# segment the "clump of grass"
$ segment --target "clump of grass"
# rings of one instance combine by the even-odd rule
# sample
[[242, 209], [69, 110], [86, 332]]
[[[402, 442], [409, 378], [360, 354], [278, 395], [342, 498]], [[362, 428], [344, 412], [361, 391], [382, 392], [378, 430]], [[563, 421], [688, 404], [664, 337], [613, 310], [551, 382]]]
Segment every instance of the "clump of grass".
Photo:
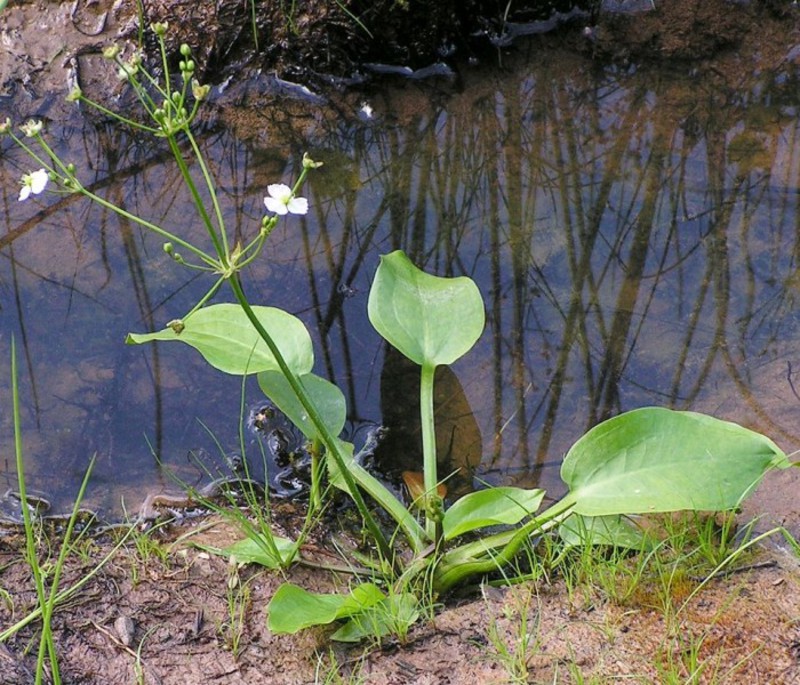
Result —
[[493, 657], [506, 671], [509, 683], [529, 683], [529, 666], [530, 658], [539, 651], [541, 639], [539, 613], [533, 605], [535, 593], [532, 584], [510, 587], [503, 600], [501, 611], [502, 617], [493, 614], [488, 626], [487, 637], [493, 652]]
[[11, 367], [12, 407], [16, 466], [25, 540], [24, 561], [30, 569], [36, 595], [36, 606], [22, 619], [0, 633], [0, 643], [4, 642], [26, 626], [39, 619], [41, 625], [35, 672], [35, 685], [40, 685], [48, 674], [50, 683], [58, 685], [62, 682], [52, 625], [52, 620], [57, 607], [76, 594], [111, 558], [124, 542], [125, 538], [117, 545], [87, 573], [67, 589], [60, 589], [62, 575], [68, 556], [79, 548], [87, 527], [77, 533], [77, 525], [82, 513], [80, 508], [95, 461], [94, 455], [87, 468], [55, 557], [41, 527], [41, 521], [30, 508], [28, 503], [23, 453], [18, 380], [15, 343], [12, 336], [11, 347]]
[[329, 648], [326, 654], [318, 654], [315, 671], [315, 683], [321, 685], [361, 685], [367, 681], [363, 672], [364, 660], [366, 653], [351, 663], [341, 664], [334, 649]]
[[583, 600], [589, 602], [599, 599], [625, 607], [647, 607], [666, 613], [684, 605], [712, 575], [735, 564], [742, 564], [751, 559], [754, 550], [752, 533], [755, 521], [738, 528], [735, 512], [723, 512], [713, 516], [695, 512], [682, 512], [677, 514], [651, 518], [640, 522], [644, 532], [639, 549], [587, 545], [558, 549], [552, 544], [548, 555], [564, 581], [571, 601]]

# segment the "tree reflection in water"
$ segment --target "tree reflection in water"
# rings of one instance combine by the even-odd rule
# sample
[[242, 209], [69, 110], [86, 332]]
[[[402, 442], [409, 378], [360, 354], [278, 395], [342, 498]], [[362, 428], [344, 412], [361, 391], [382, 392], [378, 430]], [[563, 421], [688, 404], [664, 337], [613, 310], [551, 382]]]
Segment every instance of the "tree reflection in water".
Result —
[[[252, 266], [247, 283], [253, 302], [281, 305], [305, 319], [317, 342], [317, 372], [339, 384], [347, 396], [353, 433], [364, 423], [388, 421], [396, 432], [379, 456], [387, 466], [412, 463], [417, 453], [414, 396], [366, 320], [366, 298], [378, 255], [402, 247], [419, 266], [441, 275], [467, 274], [477, 281], [486, 301], [488, 329], [474, 352], [447, 371], [449, 395], [441, 398], [447, 428], [440, 431], [441, 449], [482, 481], [553, 484], [548, 470], [580, 434], [606, 416], [650, 404], [700, 410], [755, 426], [791, 449], [799, 442], [792, 417], [798, 397], [792, 343], [797, 334], [798, 178], [797, 83], [786, 64], [730, 83], [709, 67], [684, 75], [665, 70], [615, 71], [533, 43], [529, 54], [519, 51], [503, 71], [467, 72], [451, 82], [388, 82], [370, 102], [375, 118], [358, 118], [359, 100], [345, 98], [328, 108], [261, 97], [214, 112], [201, 139], [226, 200], [226, 218], [243, 238], [258, 228], [266, 184], [291, 179], [306, 148], [326, 165], [309, 180], [310, 214], [284, 224], [274, 236], [266, 260]], [[33, 481], [48, 492], [72, 493], [92, 452], [100, 453], [95, 479], [108, 486], [93, 496], [104, 504], [141, 499], [144, 490], [167, 481], [148, 446], [186, 481], [197, 477], [185, 457], [191, 449], [215, 449], [198, 418], [213, 431], [225, 449], [236, 449], [239, 381], [221, 378], [187, 350], [124, 348], [124, 333], [156, 328], [184, 313], [203, 288], [163, 256], [158, 241], [73, 198], [49, 198], [38, 213], [16, 203], [16, 180], [28, 169], [20, 154], [4, 148], [0, 163], [4, 223], [0, 352], [6, 358], [10, 331], [20, 331], [28, 367], [26, 445]], [[88, 119], [50, 124], [66, 155], [76, 160], [114, 202], [199, 237], [177, 174], [158, 148]], [[246, 403], [258, 402], [257, 387], [246, 387]]]

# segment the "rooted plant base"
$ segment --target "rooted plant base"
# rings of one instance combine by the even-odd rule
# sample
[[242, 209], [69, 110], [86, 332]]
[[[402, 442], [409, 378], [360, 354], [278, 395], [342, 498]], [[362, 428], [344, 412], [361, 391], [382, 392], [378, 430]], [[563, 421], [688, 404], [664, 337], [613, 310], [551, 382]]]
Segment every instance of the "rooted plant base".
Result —
[[[145, 683], [291, 684], [322, 682], [333, 668], [346, 679], [357, 674], [367, 683], [506, 683], [511, 679], [510, 666], [497, 652], [501, 642], [510, 653], [521, 648], [522, 611], [531, 632], [524, 662], [532, 682], [572, 683], [576, 672], [611, 683], [621, 676], [632, 677], [632, 682], [661, 682], [663, 672], [688, 673], [678, 665], [687, 662], [690, 648], [699, 645], [698, 660], [706, 665], [704, 682], [781, 685], [800, 682], [800, 581], [793, 558], [781, 552], [764, 553], [770, 564], [751, 564], [751, 570], [712, 580], [676, 619], [645, 594], [624, 607], [567, 593], [562, 583], [522, 585], [449, 604], [430, 622], [419, 622], [404, 645], [390, 641], [381, 648], [331, 646], [322, 630], [308, 631], [297, 636], [271, 636], [266, 627], [265, 606], [283, 578], [251, 567], [241, 568], [235, 585], [227, 562], [182, 542], [171, 549], [163, 562], [157, 555], [144, 562], [131, 542], [69, 604], [56, 612], [54, 631], [64, 682], [111, 685], [137, 682], [137, 671]], [[10, 595], [0, 606], [0, 625], [5, 627], [24, 617], [34, 604], [33, 588], [19, 547], [0, 540], [0, 584]], [[0, 685], [30, 685], [35, 658], [26, 653], [38, 632], [34, 623], [0, 647]], [[323, 592], [349, 583], [349, 578], [298, 567], [288, 577], [312, 591]], [[217, 546], [231, 542], [237, 536], [224, 521], [206, 520], [192, 525], [209, 527], [191, 538], [193, 542]], [[78, 579], [96, 565], [111, 545], [101, 541], [88, 547], [88, 558], [71, 557], [64, 583]], [[190, 530], [178, 526], [164, 535], [163, 546]], [[133, 633], [122, 630], [121, 616], [132, 619]]]

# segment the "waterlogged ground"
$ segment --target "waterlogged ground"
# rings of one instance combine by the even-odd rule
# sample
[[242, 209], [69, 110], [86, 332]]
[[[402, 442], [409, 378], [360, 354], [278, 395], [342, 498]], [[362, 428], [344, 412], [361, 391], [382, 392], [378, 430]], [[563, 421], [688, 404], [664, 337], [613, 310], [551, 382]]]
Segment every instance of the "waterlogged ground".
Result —
[[[432, 79], [389, 78], [359, 91], [317, 95], [280, 81], [252, 79], [217, 91], [200, 135], [226, 199], [230, 223], [244, 235], [259, 221], [265, 184], [291, 178], [305, 149], [326, 163], [306, 188], [313, 212], [275, 232], [269, 261], [256, 265], [249, 277], [254, 298], [283, 305], [304, 319], [315, 337], [320, 371], [346, 388], [351, 433], [359, 440], [377, 422], [393, 428], [381, 458], [388, 473], [414, 463], [413, 383], [402, 363], [383, 351], [362, 314], [377, 255], [402, 246], [422, 266], [442, 274], [469, 274], [478, 281], [487, 303], [488, 330], [472, 357], [439, 377], [442, 452], [483, 480], [545, 486], [556, 493], [559, 457], [582, 431], [608, 415], [648, 403], [703, 410], [762, 430], [788, 450], [797, 448], [797, 247], [797, 20], [780, 5], [757, 16], [732, 12], [726, 3], [674, 1], [670, 17], [651, 14], [519, 43], [515, 50]], [[137, 509], [147, 493], [173, 489], [173, 476], [193, 484], [226, 466], [200, 420], [230, 452], [237, 449], [240, 382], [210, 372], [185, 350], [124, 348], [127, 331], [156, 329], [189, 307], [203, 289], [162, 257], [160, 243], [72, 198], [48, 196], [39, 204], [18, 204], [16, 183], [29, 162], [7, 145], [0, 156], [3, 222], [2, 359], [12, 330], [22, 351], [26, 461], [32, 487], [61, 507], [68, 505], [92, 453], [99, 457], [87, 504], [112, 516]], [[408, 642], [370, 651], [334, 650], [344, 673], [360, 664], [366, 683], [509, 682], [497, 644], [518, 645], [522, 611], [537, 628], [527, 656], [531, 682], [572, 682], [569, 668], [642, 683], [660, 682], [657, 667], [689, 658], [694, 644], [708, 669], [698, 682], [797, 683], [800, 597], [794, 560], [773, 551], [768, 565], [713, 582], [674, 619], [650, 596], [625, 606], [567, 593], [561, 581], [455, 602], [413, 631]], [[226, 563], [190, 548], [143, 560], [129, 546], [56, 619], [67, 683], [135, 683], [138, 663], [146, 683], [301, 683], [323, 681], [330, 655], [321, 631], [293, 638], [268, 635], [263, 609], [280, 579], [245, 568], [237, 586], [249, 595], [236, 647]], [[43, 116], [54, 140], [111, 200], [193, 232], [175, 174], [156, 147], [62, 103], [66, 79], [74, 65], [87, 93], [116, 95], [119, 85], [102, 77], [99, 45], [125, 27], [131, 14], [104, 14], [109, 7], [25, 3], [4, 12], [1, 117]], [[0, 539], [0, 626], [23, 617], [33, 597], [15, 539]], [[796, 531], [800, 526], [794, 473], [773, 474], [746, 507]], [[30, 683], [31, 658], [22, 656], [35, 631], [27, 629], [0, 649], [0, 683]], [[1, 490], [14, 489], [9, 415], [2, 413]], [[102, 540], [72, 560], [67, 581], [95, 564], [109, 544]], [[291, 577], [312, 590], [348, 582], [299, 569]], [[113, 627], [123, 614], [136, 626], [130, 645]], [[248, 388], [247, 405], [257, 407], [258, 395]], [[3, 406], [8, 406], [8, 385], [0, 385]]]

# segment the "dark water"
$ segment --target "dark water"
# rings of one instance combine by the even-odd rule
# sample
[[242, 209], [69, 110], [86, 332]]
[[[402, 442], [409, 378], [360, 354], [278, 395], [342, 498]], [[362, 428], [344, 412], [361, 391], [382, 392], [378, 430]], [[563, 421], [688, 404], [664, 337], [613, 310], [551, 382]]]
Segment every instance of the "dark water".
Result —
[[[258, 230], [266, 184], [294, 179], [304, 150], [325, 163], [304, 188], [312, 209], [279, 225], [262, 260], [245, 277], [253, 302], [280, 306], [303, 318], [316, 342], [316, 372], [338, 383], [348, 399], [350, 431], [359, 440], [373, 424], [387, 424], [391, 431], [378, 457], [389, 470], [413, 466], [418, 456], [414, 371], [387, 350], [368, 324], [365, 304], [379, 255], [402, 247], [420, 267], [441, 275], [470, 275], [486, 299], [487, 328], [473, 353], [438, 375], [440, 452], [453, 465], [470, 464], [477, 479], [497, 483], [541, 484], [558, 494], [557, 464], [572, 442], [596, 422], [621, 411], [652, 404], [704, 411], [760, 429], [788, 450], [797, 447], [800, 376], [797, 261], [800, 245], [797, 184], [800, 161], [797, 76], [792, 61], [756, 66], [751, 59], [730, 71], [685, 65], [602, 69], [591, 61], [542, 46], [538, 40], [503, 59], [503, 66], [467, 68], [456, 76], [423, 82], [391, 80], [330, 105], [244, 91], [227, 95], [198, 136], [218, 182], [230, 231], [245, 238]], [[165, 258], [159, 239], [79, 198], [49, 194], [37, 202], [17, 202], [18, 177], [36, 167], [5, 141], [0, 158], [0, 491], [15, 487], [8, 364], [11, 334], [16, 336], [22, 371], [25, 460], [30, 484], [64, 506], [75, 492], [92, 453], [99, 456], [87, 502], [110, 511], [136, 509], [148, 491], [171, 485], [171, 473], [192, 484], [225, 462], [220, 453], [238, 450], [242, 383], [206, 367], [196, 352], [178, 345], [126, 347], [125, 334], [156, 329], [187, 311], [211, 283]], [[49, 120], [48, 135], [104, 198], [201, 242], [204, 236], [176, 172], [156, 142], [139, 140], [92, 116]], [[244, 386], [245, 411], [260, 403], [254, 381]]]

